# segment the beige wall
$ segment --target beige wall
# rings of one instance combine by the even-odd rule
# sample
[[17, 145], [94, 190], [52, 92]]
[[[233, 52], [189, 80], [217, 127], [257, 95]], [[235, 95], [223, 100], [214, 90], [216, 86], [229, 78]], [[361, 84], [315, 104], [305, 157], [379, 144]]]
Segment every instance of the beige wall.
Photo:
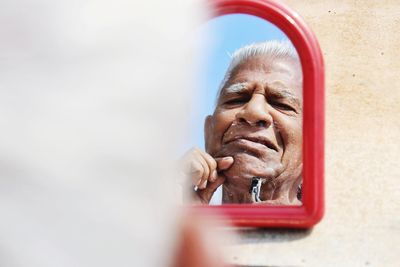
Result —
[[289, 0], [285, 2], [300, 14], [316, 33], [323, 51], [326, 67], [326, 213], [321, 223], [309, 231], [292, 231], [252, 230], [241, 232], [240, 244], [228, 248], [226, 255], [231, 263], [251, 265], [286, 266], [400, 266], [400, 74], [400, 0], [382, 1], [363, 0], [358, 1], [332, 0]]

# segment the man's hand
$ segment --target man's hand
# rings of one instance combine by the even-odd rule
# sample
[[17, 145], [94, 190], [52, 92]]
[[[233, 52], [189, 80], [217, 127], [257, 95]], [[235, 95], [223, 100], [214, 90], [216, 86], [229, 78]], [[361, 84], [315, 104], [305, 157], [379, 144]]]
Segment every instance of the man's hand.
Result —
[[201, 150], [197, 148], [193, 148], [184, 155], [183, 162], [184, 169], [183, 170], [188, 181], [192, 181], [191, 182], [192, 187], [197, 186], [197, 191], [193, 193], [196, 195], [194, 201], [199, 203], [208, 204], [212, 196], [218, 187], [224, 183], [225, 178], [220, 172], [228, 169], [232, 165], [234, 161], [233, 157], [214, 158], [206, 152]]

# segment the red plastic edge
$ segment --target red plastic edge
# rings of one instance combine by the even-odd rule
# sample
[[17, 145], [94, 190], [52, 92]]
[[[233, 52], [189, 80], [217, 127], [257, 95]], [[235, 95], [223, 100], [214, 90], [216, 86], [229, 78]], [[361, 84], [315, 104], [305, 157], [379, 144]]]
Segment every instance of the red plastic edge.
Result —
[[322, 219], [324, 212], [324, 65], [321, 50], [316, 37], [299, 15], [281, 3], [269, 0], [208, 0], [213, 17], [236, 13], [253, 15], [264, 19], [276, 25], [286, 34], [296, 48], [301, 60], [303, 71], [303, 97], [304, 101], [303, 134], [303, 205], [298, 207], [288, 206], [238, 205], [202, 206], [192, 207], [191, 211], [199, 212], [207, 216], [217, 217], [224, 222], [234, 226], [290, 228], [310, 228]]

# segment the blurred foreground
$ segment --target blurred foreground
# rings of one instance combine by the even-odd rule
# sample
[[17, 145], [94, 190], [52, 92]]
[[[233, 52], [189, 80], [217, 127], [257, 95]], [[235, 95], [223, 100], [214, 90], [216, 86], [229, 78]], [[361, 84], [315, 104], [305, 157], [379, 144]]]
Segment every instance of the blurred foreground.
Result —
[[[189, 253], [176, 249], [184, 244], [185, 249], [203, 242], [191, 237], [201, 236], [202, 227], [182, 218], [176, 207], [174, 192], [173, 154], [186, 126], [186, 114], [195, 59], [194, 46], [186, 38], [202, 15], [195, 3], [185, 0], [151, 2], [123, 1], [33, 1], [16, 0], [0, 2], [0, 123], [1, 131], [0, 154], [0, 266], [171, 266], [219, 266], [220, 261], [213, 258], [201, 265], [194, 265], [183, 258]], [[198, 248], [196, 255], [206, 261]], [[173, 258], [178, 253], [184, 253], [178, 260]]]

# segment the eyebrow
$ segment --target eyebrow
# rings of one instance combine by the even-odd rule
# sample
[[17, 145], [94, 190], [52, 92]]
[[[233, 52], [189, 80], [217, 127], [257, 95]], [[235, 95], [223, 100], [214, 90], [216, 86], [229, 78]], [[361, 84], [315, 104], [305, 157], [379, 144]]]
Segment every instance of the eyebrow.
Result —
[[239, 83], [235, 83], [223, 89], [223, 93], [226, 94], [233, 93], [237, 93], [243, 91], [247, 87], [249, 83], [247, 82], [241, 82]]
[[[291, 91], [283, 89], [277, 89], [281, 86], [278, 87], [276, 86], [272, 85], [268, 85], [266, 86], [269, 90], [271, 94], [277, 97], [282, 98], [286, 98], [298, 100], [298, 99]], [[249, 84], [249, 82], [238, 82], [240, 83], [235, 83], [223, 89], [224, 94], [225, 93], [237, 93], [243, 91]], [[279, 84], [285, 86], [283, 87], [287, 87], [284, 84], [279, 82]]]

